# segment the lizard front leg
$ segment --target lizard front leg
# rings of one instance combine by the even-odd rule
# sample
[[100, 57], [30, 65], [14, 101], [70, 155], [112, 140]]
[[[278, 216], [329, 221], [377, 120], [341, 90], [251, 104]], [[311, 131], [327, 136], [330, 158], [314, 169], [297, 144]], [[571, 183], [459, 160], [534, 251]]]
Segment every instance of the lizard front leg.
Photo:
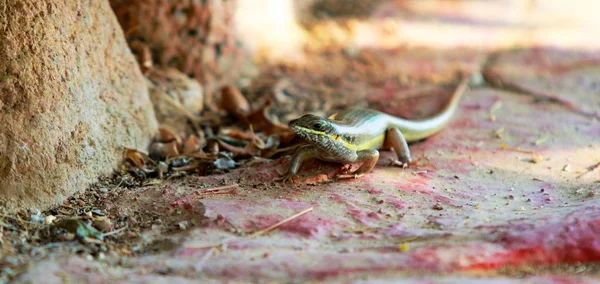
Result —
[[288, 172], [283, 176], [277, 179], [278, 180], [288, 181], [292, 179], [296, 175], [300, 169], [304, 161], [312, 159], [319, 158], [319, 149], [313, 146], [309, 145], [300, 148], [296, 151], [292, 159]]
[[398, 128], [389, 128], [386, 133], [385, 144], [392, 147], [396, 153], [398, 160], [394, 161], [394, 165], [398, 165], [404, 168], [408, 166], [408, 164], [412, 161], [409, 148], [406, 140], [404, 136]]

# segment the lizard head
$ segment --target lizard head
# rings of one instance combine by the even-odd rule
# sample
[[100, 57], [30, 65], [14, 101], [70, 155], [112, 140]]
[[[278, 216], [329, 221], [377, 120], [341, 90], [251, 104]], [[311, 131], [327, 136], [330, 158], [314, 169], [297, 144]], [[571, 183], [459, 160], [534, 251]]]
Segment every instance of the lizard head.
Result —
[[355, 161], [357, 153], [352, 147], [353, 145], [345, 140], [334, 123], [326, 119], [311, 114], [307, 114], [299, 118], [291, 121], [289, 124], [290, 129], [296, 133], [300, 137], [321, 150], [323, 154], [320, 158], [324, 158], [339, 162], [346, 162], [350, 163]]
[[289, 122], [289, 128], [302, 138], [321, 148], [326, 148], [327, 145], [334, 144], [337, 135], [334, 127], [331, 122], [323, 118], [310, 114], [306, 114], [299, 118], [293, 120]]

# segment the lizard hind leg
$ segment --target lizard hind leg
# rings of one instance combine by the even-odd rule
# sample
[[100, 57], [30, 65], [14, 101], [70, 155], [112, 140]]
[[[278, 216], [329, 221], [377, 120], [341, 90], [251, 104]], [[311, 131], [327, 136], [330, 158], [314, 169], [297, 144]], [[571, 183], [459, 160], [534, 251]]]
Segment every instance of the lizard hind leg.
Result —
[[356, 170], [355, 174], [359, 175], [367, 173], [371, 171], [375, 166], [379, 158], [379, 154], [378, 150], [368, 149], [367, 149], [357, 152], [358, 156], [356, 161], [364, 161], [360, 168]]
[[404, 136], [401, 131], [397, 128], [389, 128], [386, 133], [386, 139], [385, 144], [391, 146], [394, 150], [398, 158], [398, 160], [394, 162], [394, 165], [399, 165], [403, 167], [407, 167], [410, 162], [412, 161], [408, 144]]

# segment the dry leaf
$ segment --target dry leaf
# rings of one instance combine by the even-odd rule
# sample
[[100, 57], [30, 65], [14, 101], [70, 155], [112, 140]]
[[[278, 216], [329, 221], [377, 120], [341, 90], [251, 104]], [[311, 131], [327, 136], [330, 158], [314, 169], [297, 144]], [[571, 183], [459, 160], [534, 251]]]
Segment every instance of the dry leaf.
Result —
[[181, 145], [181, 137], [178, 135], [169, 127], [165, 125], [161, 125], [159, 128], [159, 133], [157, 139], [158, 142], [165, 143], [176, 141], [178, 145]]
[[132, 166], [136, 166], [137, 168], [142, 169], [145, 167], [146, 158], [143, 154], [136, 150], [132, 149], [125, 149], [124, 154], [124, 159], [125, 161], [130, 163]]
[[183, 147], [183, 151], [182, 152], [184, 155], [189, 154], [195, 153], [201, 151], [204, 145], [203, 146], [197, 136], [192, 134], [186, 141]]
[[172, 141], [167, 143], [155, 142], [150, 146], [150, 157], [155, 160], [163, 160], [169, 157], [174, 157], [179, 155], [178, 146], [177, 148], [178, 145], [176, 141]]
[[221, 98], [219, 104], [219, 108], [225, 110], [228, 114], [241, 119], [245, 119], [250, 112], [250, 105], [247, 99], [243, 95], [236, 87], [229, 85], [222, 88], [221, 93]]

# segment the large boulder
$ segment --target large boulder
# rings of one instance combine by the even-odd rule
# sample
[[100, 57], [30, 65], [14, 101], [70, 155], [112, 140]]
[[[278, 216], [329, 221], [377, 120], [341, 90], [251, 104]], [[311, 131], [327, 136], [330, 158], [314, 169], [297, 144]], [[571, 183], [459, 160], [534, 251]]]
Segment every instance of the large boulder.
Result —
[[144, 77], [127, 45], [122, 31], [107, 0], [84, 1], [20, 0], [0, 0], [0, 205], [9, 211], [29, 207], [44, 208], [60, 202], [75, 191], [83, 189], [101, 175], [111, 173], [118, 164], [124, 147], [145, 148], [157, 129], [157, 125]]

